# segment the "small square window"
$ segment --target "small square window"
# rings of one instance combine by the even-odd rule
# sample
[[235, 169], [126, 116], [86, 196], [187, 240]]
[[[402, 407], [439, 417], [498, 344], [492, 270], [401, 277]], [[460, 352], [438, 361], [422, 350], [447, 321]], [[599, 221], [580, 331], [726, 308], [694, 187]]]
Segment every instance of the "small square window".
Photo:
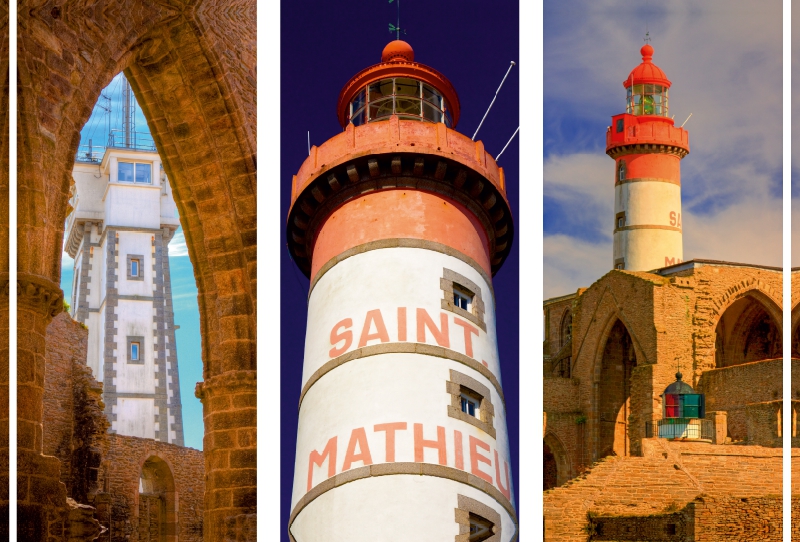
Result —
[[625, 226], [625, 220], [624, 216], [622, 216], [617, 218], [617, 228], [621, 228]]
[[127, 280], [142, 281], [144, 280], [144, 270], [143, 265], [145, 261], [144, 255], [136, 254], [127, 254]]
[[118, 162], [118, 182], [133, 182], [143, 184], [151, 184], [151, 176], [152, 164], [146, 163]]
[[145, 362], [145, 354], [143, 347], [145, 344], [143, 336], [127, 336], [127, 362], [130, 364], [136, 364], [143, 365]]
[[471, 312], [473, 296], [464, 289], [454, 284], [453, 289], [454, 305], [457, 307], [469, 312], [470, 310]]
[[140, 361], [140, 342], [131, 342], [130, 347], [131, 349], [130, 353], [131, 361], [136, 362]]
[[462, 391], [461, 396], [461, 411], [473, 417], [477, 417], [480, 403], [480, 399], [477, 399], [473, 396]]
[[616, 269], [619, 270], [624, 270], [624, 263], [619, 263], [616, 265]]
[[134, 164], [126, 162], [118, 162], [118, 182], [134, 182]]
[[620, 133], [624, 131], [624, 120], [625, 119], [621, 118], [616, 120], [616, 133]]
[[469, 542], [481, 542], [486, 540], [493, 536], [493, 531], [494, 523], [474, 513], [469, 513]]

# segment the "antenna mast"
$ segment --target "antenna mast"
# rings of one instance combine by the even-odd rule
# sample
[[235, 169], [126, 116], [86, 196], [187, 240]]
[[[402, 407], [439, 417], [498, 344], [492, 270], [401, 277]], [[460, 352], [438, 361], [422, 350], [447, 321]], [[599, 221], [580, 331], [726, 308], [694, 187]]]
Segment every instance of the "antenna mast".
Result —
[[133, 96], [129, 81], [123, 76], [123, 122], [124, 144], [126, 148], [132, 148], [132, 136], [135, 129], [134, 122], [134, 109], [132, 106]]
[[[400, 24], [400, 0], [397, 0], [397, 24], [396, 26], [389, 22], [389, 32], [396, 32], [396, 39], [399, 40], [401, 31]], [[396, 0], [388, 0], [389, 5]], [[405, 34], [405, 30], [403, 30], [404, 35]]]

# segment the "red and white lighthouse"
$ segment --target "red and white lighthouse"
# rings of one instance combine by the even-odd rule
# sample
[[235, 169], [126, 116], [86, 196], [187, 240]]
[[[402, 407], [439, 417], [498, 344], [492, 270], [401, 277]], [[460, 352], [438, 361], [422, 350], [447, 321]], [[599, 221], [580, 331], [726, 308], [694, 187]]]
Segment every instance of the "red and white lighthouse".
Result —
[[512, 491], [506, 418], [497, 347], [492, 278], [509, 253], [514, 231], [503, 171], [479, 143], [455, 131], [461, 107], [455, 90], [443, 74], [414, 60], [414, 50], [404, 41], [394, 41], [385, 47], [380, 63], [355, 74], [339, 94], [338, 115], [344, 131], [312, 150], [292, 181], [292, 202], [287, 225], [287, 246], [300, 269], [311, 279], [289, 535], [298, 542], [340, 542], [478, 540], [513, 540], [518, 529]]
[[682, 128], [676, 128], [669, 114], [669, 91], [671, 84], [664, 72], [652, 62], [654, 48], [647, 43], [641, 49], [642, 63], [632, 70], [623, 85], [627, 90], [626, 112], [612, 117], [612, 124], [607, 131], [606, 153], [615, 160], [615, 207], [613, 249], [613, 268], [640, 271], [649, 271], [683, 261], [680, 176], [680, 160], [689, 153], [688, 132]]

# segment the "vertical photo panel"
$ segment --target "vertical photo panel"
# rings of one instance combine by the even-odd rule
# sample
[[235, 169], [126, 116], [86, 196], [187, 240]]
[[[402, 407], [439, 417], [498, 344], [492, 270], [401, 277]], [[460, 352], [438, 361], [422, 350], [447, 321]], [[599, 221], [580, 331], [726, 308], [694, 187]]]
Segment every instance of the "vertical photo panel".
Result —
[[543, 474], [545, 538], [554, 540], [695, 540], [697, 532], [716, 540], [782, 540], [783, 345], [782, 206], [782, 2], [609, 3], [545, 1], [544, 12], [544, 401]]
[[518, 10], [512, 2], [478, 8], [453, 1], [424, 4], [383, 0], [375, 3], [282, 2], [281, 16], [281, 158], [279, 184], [286, 251], [281, 252], [281, 540], [304, 542], [369, 542], [384, 540], [509, 542], [518, 538], [518, 302], [521, 290], [516, 237], [520, 175], [517, 131], [519, 124]]
[[40, 4], [19, 0], [17, 21], [17, 168], [17, 488], [17, 539], [35, 541], [69, 540], [190, 542], [256, 539], [256, 3], [125, 1], [100, 4], [90, 1]]

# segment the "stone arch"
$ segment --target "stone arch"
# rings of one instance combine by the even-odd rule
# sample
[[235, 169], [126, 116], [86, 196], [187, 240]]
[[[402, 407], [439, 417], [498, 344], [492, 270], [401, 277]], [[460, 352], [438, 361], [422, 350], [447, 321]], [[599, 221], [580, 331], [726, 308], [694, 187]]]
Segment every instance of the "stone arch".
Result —
[[156, 455], [151, 455], [143, 462], [140, 468], [138, 503], [136, 509], [138, 525], [138, 541], [143, 542], [178, 542], [178, 524], [177, 520], [178, 500], [174, 479], [171, 467], [166, 461]]
[[800, 303], [792, 309], [791, 318], [791, 358], [800, 358]]
[[727, 367], [767, 359], [773, 359], [782, 355], [782, 317], [780, 309], [771, 297], [755, 289], [751, 289], [731, 298], [720, 314], [715, 327], [715, 367]]
[[564, 347], [572, 338], [572, 326], [573, 314], [571, 308], [566, 308], [561, 317], [559, 329], [559, 348]]
[[[72, 169], [81, 132], [103, 87], [121, 70], [125, 73], [142, 108], [173, 189], [198, 289], [204, 382], [196, 390], [204, 405], [207, 478], [204, 524], [211, 540], [220, 540], [255, 521], [256, 483], [255, 439], [256, 325], [256, 187], [255, 0], [230, 3], [207, 0], [173, 3], [156, 0], [119, 0], [98, 9], [92, 0], [80, 0], [44, 7], [29, 0], [21, 0], [19, 7], [18, 88], [18, 307], [20, 336], [31, 337], [19, 350], [18, 396], [26, 407], [18, 410], [19, 453], [32, 455], [20, 461], [20, 483], [40, 472], [25, 472], [25, 465], [41, 465], [42, 384], [45, 327], [61, 307], [60, 256]], [[46, 498], [31, 494], [20, 497], [20, 504], [30, 507], [23, 516], [31, 518], [59, 506], [61, 496]], [[242, 453], [236, 476], [215, 476], [216, 471], [225, 471], [231, 449]], [[235, 491], [241, 497], [234, 506], [223, 506], [215, 494]], [[215, 438], [216, 431], [225, 431], [225, 438]], [[8, 253], [7, 242], [0, 253]]]
[[544, 462], [543, 469], [544, 473], [543, 488], [545, 490], [551, 489], [562, 485], [572, 477], [571, 473], [570, 464], [566, 450], [566, 448], [558, 437], [552, 432], [547, 432], [543, 440]]
[[630, 440], [628, 422], [631, 405], [631, 379], [639, 358], [632, 336], [621, 319], [617, 317], [611, 319], [603, 338], [595, 367], [595, 413], [596, 452], [599, 458], [609, 455], [625, 456], [630, 454]]

